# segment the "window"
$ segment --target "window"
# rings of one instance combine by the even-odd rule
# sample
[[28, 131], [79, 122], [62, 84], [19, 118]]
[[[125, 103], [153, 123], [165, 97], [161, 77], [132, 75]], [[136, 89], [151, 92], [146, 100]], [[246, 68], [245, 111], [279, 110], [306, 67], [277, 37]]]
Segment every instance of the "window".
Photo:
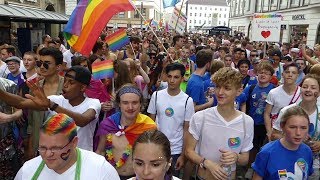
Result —
[[209, 21], [209, 24], [211, 24], [211, 21]]
[[224, 18], [227, 18], [227, 16], [228, 15], [224, 14]]
[[222, 8], [220, 8], [220, 11], [222, 11]]
[[201, 24], [201, 20], [199, 20], [199, 24]]
[[271, 9], [272, 11], [277, 10], [278, 0], [271, 0]]
[[212, 11], [212, 8], [210, 8], [210, 11]]
[[[137, 8], [141, 11], [141, 13], [145, 18], [146, 14], [146, 8], [144, 8], [143, 7], [142, 12], [140, 8]], [[140, 18], [140, 14], [137, 12], [139, 11], [135, 11], [134, 18]]]
[[280, 0], [280, 9], [286, 9], [288, 5], [288, 0]]
[[195, 13], [195, 18], [197, 15], [197, 13]]
[[205, 10], [207, 10], [207, 7], [205, 7]]
[[218, 25], [221, 25], [221, 21], [220, 20]]
[[195, 10], [197, 10], [197, 7], [195, 7]]
[[125, 18], [125, 12], [119, 12], [118, 14], [118, 18]]
[[215, 8], [215, 11], [217, 11], [217, 8]]
[[192, 20], [188, 21], [191, 23], [192, 23]]
[[196, 20], [194, 20], [194, 24], [196, 24]]
[[206, 14], [204, 14], [204, 17], [206, 17]]
[[262, 8], [261, 9], [262, 5], [262, 0], [257, 0], [256, 5], [257, 12], [260, 13]]
[[209, 14], [209, 17], [211, 17], [211, 14]]
[[299, 0], [291, 0], [291, 7], [295, 7], [299, 6]]
[[269, 9], [269, 0], [263, 0], [263, 7], [262, 11], [265, 12], [267, 12]]
[[199, 17], [201, 17], [201, 13], [200, 12]]
[[221, 14], [219, 14], [219, 18], [221, 18]]
[[192, 13], [190, 13], [190, 16], [192, 16]]
[[225, 8], [225, 11], [227, 11], [227, 8]]
[[204, 20], [204, 24], [206, 24], [206, 20]]
[[200, 7], [200, 10], [202, 10], [202, 7]]
[[192, 6], [190, 6], [191, 11], [192, 10]]

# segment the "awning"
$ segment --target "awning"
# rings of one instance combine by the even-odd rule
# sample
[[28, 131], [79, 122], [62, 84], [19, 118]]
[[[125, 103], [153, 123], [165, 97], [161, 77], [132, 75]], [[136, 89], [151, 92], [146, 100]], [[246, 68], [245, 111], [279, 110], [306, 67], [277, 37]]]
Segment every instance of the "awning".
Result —
[[63, 14], [58, 13], [50, 11], [42, 10], [43, 9], [25, 7], [21, 6], [17, 6], [2, 4], [0, 4], [0, 17], [7, 17], [11, 19], [11, 20], [20, 21], [29, 21], [36, 20], [36, 21], [53, 23], [64, 24], [69, 20], [69, 17]]

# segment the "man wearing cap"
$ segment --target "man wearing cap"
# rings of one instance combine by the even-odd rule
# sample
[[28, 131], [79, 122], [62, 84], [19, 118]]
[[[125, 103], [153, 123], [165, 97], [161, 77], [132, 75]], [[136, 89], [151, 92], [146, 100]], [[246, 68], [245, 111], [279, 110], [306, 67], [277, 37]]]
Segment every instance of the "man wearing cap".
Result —
[[66, 114], [75, 120], [77, 126], [79, 140], [78, 147], [91, 151], [93, 150], [93, 135], [97, 120], [101, 107], [99, 100], [95, 99], [88, 98], [84, 96], [84, 92], [87, 86], [90, 84], [91, 74], [89, 70], [83, 67], [79, 66], [73, 66], [66, 73], [62, 91], [62, 95], [52, 95], [47, 97], [44, 92], [43, 89], [32, 82], [27, 82], [34, 96], [26, 96], [31, 99], [26, 99], [0, 90], [0, 98], [9, 104], [16, 107], [34, 109], [46, 111], [49, 109], [49, 115], [57, 113], [62, 113]]
[[40, 138], [38, 151], [41, 155], [26, 162], [16, 175], [15, 180], [21, 180], [30, 179], [34, 180], [63, 179], [68, 180], [73, 179], [78, 180], [83, 179], [106, 180], [119, 180], [119, 177], [116, 171], [103, 157], [91, 152], [77, 147], [79, 140], [77, 129], [77, 126], [74, 120], [66, 115], [61, 113], [54, 115], [44, 122], [40, 130]]
[[290, 56], [291, 56], [293, 61], [295, 61], [295, 59], [299, 58], [299, 52], [300, 52], [299, 48], [291, 48], [290, 52]]
[[19, 57], [15, 56], [11, 56], [5, 60], [5, 62], [7, 65], [10, 72], [7, 76], [6, 78], [12, 81], [16, 84], [18, 85], [18, 89], [20, 86], [24, 81], [20, 71], [20, 65], [21, 59]]
[[283, 63], [280, 62], [282, 57], [282, 55], [281, 51], [277, 49], [274, 49], [270, 52], [269, 57], [275, 71], [274, 70], [274, 74], [272, 78], [271, 83], [277, 86], [280, 84], [282, 84], [281, 81], [283, 70]]
[[[6, 77], [7, 74], [10, 73], [6, 64], [4, 63], [3, 62], [5, 62], [7, 58], [12, 57], [10, 56], [15, 56], [16, 52], [15, 47], [11, 45], [5, 44], [1, 46], [0, 47], [0, 55], [2, 62], [1, 62], [0, 63], [0, 77]], [[26, 72], [26, 68], [24, 66], [22, 61], [20, 61], [20, 71], [22, 72]]]

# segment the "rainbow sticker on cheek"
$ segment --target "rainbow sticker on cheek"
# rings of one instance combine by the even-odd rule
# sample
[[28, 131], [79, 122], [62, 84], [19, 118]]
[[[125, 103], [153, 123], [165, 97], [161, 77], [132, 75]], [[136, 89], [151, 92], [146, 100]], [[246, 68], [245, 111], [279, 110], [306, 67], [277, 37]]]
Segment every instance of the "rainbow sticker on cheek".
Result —
[[165, 112], [166, 116], [171, 117], [174, 115], [174, 110], [171, 108], [166, 108]]
[[234, 149], [239, 147], [241, 143], [241, 139], [238, 137], [234, 137], [236, 138], [229, 138], [228, 140], [228, 144], [229, 148]]

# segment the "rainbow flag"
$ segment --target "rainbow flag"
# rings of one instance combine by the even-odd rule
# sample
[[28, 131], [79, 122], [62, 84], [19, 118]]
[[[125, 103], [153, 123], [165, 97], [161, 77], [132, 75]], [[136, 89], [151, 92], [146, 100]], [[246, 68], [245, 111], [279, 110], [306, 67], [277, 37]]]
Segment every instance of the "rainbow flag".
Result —
[[101, 33], [103, 29], [112, 17], [116, 14], [120, 12], [130, 11], [134, 10], [134, 6], [130, 0], [80, 0], [77, 6], [73, 12], [64, 30], [64, 35], [66, 39], [69, 44], [75, 51], [79, 52], [84, 55], [89, 55], [96, 41]]
[[97, 80], [107, 78], [112, 78], [114, 74], [113, 61], [111, 60], [104, 60], [102, 61], [93, 63], [92, 65], [92, 69], [93, 79]]
[[105, 40], [108, 44], [111, 51], [115, 51], [121, 48], [130, 42], [130, 41], [126, 33], [125, 29], [121, 29], [117, 31], [109, 36], [107, 36]]

